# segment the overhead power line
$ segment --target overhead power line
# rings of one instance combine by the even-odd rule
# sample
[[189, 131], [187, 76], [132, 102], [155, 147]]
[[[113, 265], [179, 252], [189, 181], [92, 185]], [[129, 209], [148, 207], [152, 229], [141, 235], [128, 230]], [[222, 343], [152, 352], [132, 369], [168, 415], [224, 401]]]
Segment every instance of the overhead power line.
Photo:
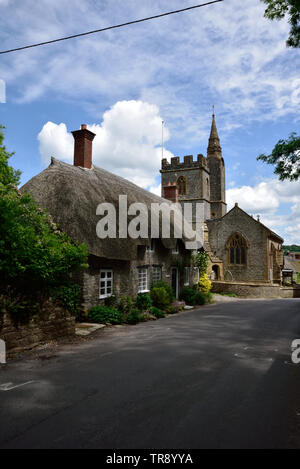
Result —
[[34, 44], [24, 46], [7, 50], [1, 51], [0, 50], [0, 54], [6, 54], [22, 50], [41, 46], [58, 42], [76, 38], [89, 35], [106, 31], [119, 28], [130, 25], [148, 21], [159, 18], [199, 8], [206, 6], [224, 1], [225, 0], [215, 0], [209, 2], [188, 7], [148, 17], [131, 21], [124, 23], [86, 32], [72, 35], [56, 39]]

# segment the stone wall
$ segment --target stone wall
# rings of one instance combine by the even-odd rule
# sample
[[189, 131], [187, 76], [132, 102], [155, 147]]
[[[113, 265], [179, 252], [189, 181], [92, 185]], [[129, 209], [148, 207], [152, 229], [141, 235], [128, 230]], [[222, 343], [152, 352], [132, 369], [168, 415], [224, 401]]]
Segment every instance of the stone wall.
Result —
[[251, 283], [225, 282], [215, 281], [212, 284], [212, 293], [235, 293], [238, 297], [247, 298], [300, 298], [300, 286], [288, 287], [282, 287], [278, 285]]
[[28, 324], [19, 325], [15, 325], [8, 314], [4, 313], [0, 320], [0, 339], [4, 340], [6, 344], [6, 348], [8, 352], [16, 352], [32, 348], [37, 345], [42, 343], [46, 343], [56, 339], [73, 336], [75, 333], [75, 317], [73, 316], [60, 306], [54, 304], [47, 300], [44, 304], [39, 314], [32, 316]]

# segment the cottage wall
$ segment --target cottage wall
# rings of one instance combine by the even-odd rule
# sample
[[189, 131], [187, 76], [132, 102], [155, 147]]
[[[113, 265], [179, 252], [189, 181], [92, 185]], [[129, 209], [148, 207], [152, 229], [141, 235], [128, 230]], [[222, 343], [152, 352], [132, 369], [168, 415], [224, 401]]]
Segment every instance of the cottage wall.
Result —
[[[164, 247], [160, 240], [155, 240], [155, 248], [153, 252], [147, 250], [145, 246], [137, 246], [137, 259], [130, 262], [106, 259], [93, 256], [89, 256], [89, 269], [73, 279], [82, 285], [82, 308], [87, 310], [93, 306], [103, 304], [105, 300], [99, 298], [100, 269], [109, 269], [113, 270], [113, 293], [118, 298], [129, 295], [135, 298], [138, 294], [138, 267], [147, 267], [148, 275], [148, 289], [150, 290], [153, 280], [153, 266], [161, 266], [162, 280], [172, 286], [171, 267], [178, 267], [178, 277], [179, 295], [184, 287], [184, 267], [191, 265], [191, 252], [184, 249], [183, 243], [179, 240], [178, 247], [178, 254], [172, 254], [172, 250]], [[193, 273], [191, 269], [190, 274], [190, 286], [193, 282]]]

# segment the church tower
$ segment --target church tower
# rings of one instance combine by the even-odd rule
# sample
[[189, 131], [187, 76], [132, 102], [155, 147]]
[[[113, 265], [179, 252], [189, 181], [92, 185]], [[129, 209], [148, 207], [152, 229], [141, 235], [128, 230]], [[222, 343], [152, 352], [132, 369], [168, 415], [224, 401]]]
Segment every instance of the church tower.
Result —
[[210, 172], [210, 192], [211, 218], [219, 218], [225, 215], [227, 211], [227, 205], [225, 199], [225, 169], [224, 160], [222, 156], [222, 150], [215, 120], [215, 116], [213, 113], [211, 129], [207, 151], [207, 159]]
[[[207, 159], [200, 153], [195, 160], [192, 155], [184, 156], [183, 163], [179, 157], [172, 157], [170, 163], [165, 159], [162, 160], [162, 166], [160, 171], [161, 175], [162, 196], [173, 201], [176, 199], [183, 206], [185, 202], [193, 204], [193, 213], [196, 214], [195, 205], [201, 202], [202, 206], [202, 212], [203, 222], [207, 219], [211, 219], [210, 204], [210, 173]], [[178, 191], [176, 196], [170, 196], [172, 188]]]

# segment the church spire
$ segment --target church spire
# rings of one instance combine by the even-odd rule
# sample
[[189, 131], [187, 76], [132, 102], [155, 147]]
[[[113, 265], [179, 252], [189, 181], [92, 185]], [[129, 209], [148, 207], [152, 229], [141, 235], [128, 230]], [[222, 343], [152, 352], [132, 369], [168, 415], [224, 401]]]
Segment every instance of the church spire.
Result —
[[218, 158], [222, 158], [222, 151], [219, 137], [215, 120], [214, 108], [213, 106], [213, 111], [211, 129], [207, 151], [207, 155], [208, 157], [212, 156]]

